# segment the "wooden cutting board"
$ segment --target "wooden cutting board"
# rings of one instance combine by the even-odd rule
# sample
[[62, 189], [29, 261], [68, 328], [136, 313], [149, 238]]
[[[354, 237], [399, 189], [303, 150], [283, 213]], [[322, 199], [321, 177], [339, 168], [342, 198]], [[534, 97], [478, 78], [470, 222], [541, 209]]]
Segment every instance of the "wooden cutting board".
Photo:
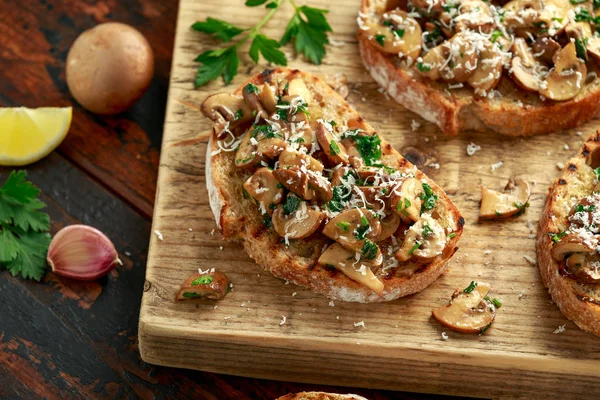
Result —
[[[256, 66], [244, 59], [240, 74], [229, 87], [218, 81], [195, 91], [193, 81], [197, 65], [192, 60], [200, 53], [219, 44], [189, 28], [193, 22], [212, 16], [244, 27], [260, 19], [265, 9], [242, 7], [242, 0], [201, 1], [181, 0], [166, 118], [153, 229], [157, 234], [152, 235], [140, 321], [140, 350], [143, 359], [149, 363], [270, 379], [487, 397], [584, 398], [600, 393], [600, 339], [584, 332], [562, 316], [544, 288], [535, 264], [534, 234], [549, 184], [560, 173], [557, 165], [573, 156], [584, 139], [598, 127], [598, 120], [568, 132], [523, 139], [500, 137], [496, 134], [468, 133], [458, 138], [445, 138], [438, 129], [385, 97], [364, 69], [359, 58], [355, 35], [358, 1], [334, 0], [323, 6], [331, 10], [329, 17], [334, 33], [322, 66], [311, 65], [287, 50], [291, 66], [320, 74], [345, 73], [351, 90], [348, 100], [387, 139], [446, 190], [466, 218], [465, 234], [446, 274], [421, 293], [385, 304], [360, 304], [335, 302], [268, 275], [246, 255], [239, 244], [223, 242], [218, 233], [209, 206], [205, 184], [206, 133], [212, 125], [194, 108], [212, 91], [232, 91], [250, 75], [266, 67]], [[448, 332], [430, 317], [432, 309], [446, 303], [455, 288], [465, 288], [473, 279], [491, 283], [493, 296], [503, 300], [494, 325], [482, 336]], [[500, 190], [510, 176], [520, 174], [532, 182], [531, 206], [524, 215], [504, 222], [477, 222], [481, 185]], [[175, 303], [175, 296], [181, 282], [198, 268], [214, 267], [226, 271], [235, 288], [224, 300], [214, 303]], [[263, 30], [269, 36], [279, 38], [292, 10], [287, 3]], [[471, 157], [465, 151], [471, 141], [482, 148]], [[493, 172], [492, 164], [504, 163]]]

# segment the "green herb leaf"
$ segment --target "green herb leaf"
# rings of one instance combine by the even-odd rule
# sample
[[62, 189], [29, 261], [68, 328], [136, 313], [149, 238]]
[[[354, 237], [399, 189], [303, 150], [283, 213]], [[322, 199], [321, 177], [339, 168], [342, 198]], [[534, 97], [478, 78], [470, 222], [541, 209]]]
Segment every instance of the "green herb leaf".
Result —
[[587, 48], [586, 50], [587, 42], [587, 38], [581, 40], [578, 38], [575, 39], [575, 44], [577, 57], [585, 61], [587, 60]]
[[418, 241], [416, 241], [414, 246], [411, 249], [408, 254], [411, 256], [412, 256], [415, 251], [422, 245], [422, 242]]
[[562, 237], [566, 235], [566, 231], [555, 234], [549, 234], [551, 238], [552, 242], [557, 243], [561, 240]]
[[295, 195], [291, 194], [289, 194], [286, 199], [285, 203], [283, 205], [283, 210], [286, 215], [289, 215], [294, 212], [299, 208], [301, 201], [301, 199]]
[[448, 239], [451, 239], [455, 237], [457, 235], [455, 234], [457, 233], [453, 232], [447, 235]]
[[471, 293], [476, 287], [478, 282], [472, 281], [468, 287], [463, 290], [464, 293]]
[[198, 293], [194, 292], [184, 292], [183, 295], [184, 298], [196, 298], [201, 296]]
[[[320, 65], [325, 54], [325, 49], [324, 45], [329, 43], [326, 32], [331, 31], [331, 28], [327, 22], [325, 16], [328, 11], [306, 6], [297, 8], [296, 12], [289, 22], [280, 43], [284, 45], [288, 43], [293, 39], [295, 40], [295, 47], [298, 52], [304, 54], [313, 64]], [[302, 18], [303, 15], [306, 19]]]
[[502, 32], [499, 30], [495, 30], [491, 35], [490, 37], [490, 41], [493, 43], [495, 43], [498, 39], [501, 35], [502, 37]]
[[416, 65], [418, 70], [421, 72], [428, 72], [431, 70], [431, 66], [427, 64], [421, 63], [423, 62], [418, 62]]
[[31, 278], [40, 281], [47, 269], [46, 256], [51, 239], [48, 233], [50, 226], [50, 220], [48, 215], [40, 211], [46, 205], [36, 197], [40, 194], [40, 190], [27, 181], [25, 171], [13, 171], [0, 189], [0, 269], [7, 269], [14, 277], [20, 273], [23, 278]]
[[352, 138], [355, 142], [357, 146], [358, 151], [365, 162], [366, 166], [373, 166], [377, 161], [381, 159], [382, 154], [380, 145], [381, 141], [377, 133], [371, 136], [347, 135], [350, 131], [347, 131], [345, 135]]
[[[204, 22], [197, 21], [191, 26], [194, 30], [212, 35], [218, 38], [223, 42], [227, 42], [244, 31], [244, 29], [239, 28], [224, 21], [208, 17]], [[248, 2], [257, 0], [248, 0]]]
[[432, 229], [428, 224], [426, 224], [423, 226], [422, 235], [423, 237], [427, 239], [428, 238], [433, 234], [433, 230]]
[[419, 196], [422, 201], [421, 210], [421, 215], [425, 211], [429, 211], [435, 208], [438, 196], [433, 193], [433, 189], [427, 183], [423, 183], [422, 185], [424, 192]]
[[194, 60], [203, 64], [198, 69], [194, 82], [195, 87], [197, 88], [221, 76], [226, 84], [230, 83], [234, 76], [237, 75], [237, 71], [239, 63], [239, 59], [235, 47], [228, 48], [215, 50], [210, 50], [203, 53]]
[[379, 251], [379, 248], [376, 243], [375, 243], [368, 239], [365, 239], [365, 243], [362, 248], [361, 251], [362, 256], [366, 258], [368, 260], [372, 260], [376, 258]]
[[573, 5], [575, 5], [587, 2], [587, 0], [570, 0], [570, 3]]
[[201, 285], [210, 284], [212, 283], [214, 279], [213, 276], [209, 275], [202, 275], [191, 282], [191, 286], [197, 286]]
[[330, 147], [330, 151], [331, 155], [335, 155], [340, 154], [341, 151], [339, 147], [336, 142], [332, 141], [331, 140]]
[[253, 40], [249, 52], [250, 56], [257, 64], [259, 60], [259, 51], [264, 58], [264, 59], [275, 64], [280, 65], [287, 66], [287, 60], [284, 53], [279, 50], [281, 46], [276, 40], [268, 39], [264, 34], [257, 34]]
[[350, 224], [350, 223], [346, 221], [342, 221], [340, 222], [339, 222], [335, 225], [338, 227], [344, 232], [349, 232]]
[[384, 46], [385, 40], [385, 35], [384, 35], [378, 34], [380, 35], [375, 35], [375, 39], [380, 46]]
[[267, 0], [246, 0], [245, 5], [249, 7], [254, 7], [259, 6], [267, 2]]

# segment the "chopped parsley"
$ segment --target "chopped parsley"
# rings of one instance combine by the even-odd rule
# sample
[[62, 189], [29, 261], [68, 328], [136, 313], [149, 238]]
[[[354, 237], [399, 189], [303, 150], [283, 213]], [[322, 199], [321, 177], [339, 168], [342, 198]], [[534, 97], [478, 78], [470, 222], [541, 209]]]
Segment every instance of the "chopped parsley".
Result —
[[261, 136], [265, 138], [280, 138], [281, 140], [282, 136], [278, 133], [274, 131], [272, 126], [268, 124], [266, 125], [256, 125], [254, 126], [252, 131], [251, 136], [255, 138]]
[[191, 286], [196, 286], [210, 284], [213, 282], [213, 276], [209, 275], [203, 275], [199, 277], [192, 281]]
[[350, 224], [350, 223], [346, 221], [342, 221], [340, 222], [339, 222], [335, 225], [338, 227], [344, 232], [349, 232]]
[[248, 93], [259, 93], [259, 90], [257, 86], [252, 83], [248, 83], [244, 88], [244, 90]]
[[294, 212], [299, 208], [301, 202], [300, 198], [292, 194], [289, 194], [286, 199], [285, 203], [283, 205], [283, 210], [285, 215], [289, 215]]
[[381, 141], [378, 135], [376, 134], [370, 136], [360, 136], [356, 135], [351, 137], [357, 145], [357, 149], [361, 156], [367, 166], [371, 166], [375, 164], [376, 161], [381, 159], [382, 154], [380, 145]]
[[421, 63], [423, 62], [418, 62], [417, 65], [417, 69], [421, 72], [428, 72], [431, 70], [431, 66], [427, 64]]
[[600, 0], [593, 0], [593, 6], [594, 10], [600, 7]]
[[427, 239], [434, 233], [431, 227], [427, 224], [425, 224], [421, 233], [423, 237]]
[[334, 186], [332, 190], [333, 194], [332, 200], [327, 203], [328, 208], [333, 212], [337, 212], [341, 211], [344, 207], [346, 202], [351, 198], [352, 192], [348, 190], [342, 185]]
[[485, 296], [485, 300], [492, 303], [496, 308], [500, 308], [502, 306], [502, 302], [499, 299], [495, 298], [491, 299], [487, 296]]
[[418, 241], [417, 240], [411, 249], [408, 254], [411, 256], [412, 256], [414, 252], [418, 249], [419, 249], [422, 244], [422, 242]]
[[405, 32], [405, 30], [403, 29], [396, 29], [392, 31], [398, 38], [402, 38], [404, 36]]
[[408, 215], [408, 212], [405, 210], [407, 209], [412, 205], [411, 201], [407, 198], [405, 198], [402, 202], [402, 199], [398, 202], [397, 207], [396, 207], [399, 212], [401, 211], [404, 215]]
[[595, 169], [594, 168], [594, 172], [596, 175], [597, 180], [600, 180], [600, 167], [599, 167]]
[[375, 243], [368, 239], [365, 239], [365, 243], [361, 251], [362, 255], [368, 260], [372, 260], [376, 258], [379, 250], [378, 246]]
[[595, 211], [596, 207], [594, 205], [584, 206], [580, 204], [575, 207], [575, 212], [591, 212]]
[[279, 189], [283, 189], [284, 188], [283, 184], [279, 183], [277, 183], [277, 188]]
[[366, 216], [362, 215], [364, 216], [361, 216], [361, 224], [360, 226], [356, 228], [355, 235], [354, 235], [356, 239], [360, 240], [365, 239], [367, 234], [371, 229], [371, 227], [368, 220]]
[[384, 46], [385, 39], [385, 35], [384, 35], [378, 34], [380, 35], [375, 35], [375, 39], [380, 46]]
[[330, 144], [330, 152], [333, 156], [337, 155], [341, 153], [341, 151], [339, 147], [336, 142], [332, 140]]
[[337, 126], [337, 123], [333, 120], [331, 120], [330, 119], [329, 124], [333, 127]]
[[424, 182], [422, 185], [424, 192], [419, 196], [422, 201], [421, 214], [425, 211], [431, 210], [435, 208], [438, 196], [433, 193], [431, 186]]
[[425, 42], [429, 44], [434, 42], [439, 38], [441, 37], [442, 33], [441, 29], [440, 28], [436, 22], [434, 30], [425, 32], [424, 37]]
[[498, 40], [498, 38], [502, 36], [502, 32], [500, 30], [496, 30], [491, 34], [490, 40], [493, 44], [494, 43]]
[[566, 235], [566, 231], [561, 232], [556, 234], [549, 234], [551, 238], [552, 242], [557, 243], [561, 240], [562, 237]]
[[587, 1], [588, 0], [570, 0], [570, 3], [573, 5], [575, 5], [583, 3]]
[[524, 204], [520, 202], [516, 202], [515, 204], [514, 202], [515, 207], [519, 210], [515, 215], [515, 217], [521, 216], [521, 215], [525, 213], [526, 210], [530, 205], [529, 201]]
[[489, 323], [481, 329], [480, 334], [481, 335], [487, 331], [490, 327], [492, 323], [491, 322]]
[[[279, 117], [280, 120], [283, 121], [287, 122], [288, 118], [288, 112], [289, 108], [287, 107], [277, 107], [277, 109], [276, 113]], [[289, 106], [289, 102], [284, 101], [280, 101], [276, 104], [279, 106]]]
[[447, 235], [449, 236], [446, 236], [450, 239], [454, 238], [456, 235], [456, 233], [454, 232], [451, 233]]
[[586, 48], [587, 46], [588, 38], [584, 38], [583, 40], [576, 38], [575, 40], [575, 44], [577, 57], [585, 61], [587, 60], [587, 52]]
[[234, 120], [236, 121], [240, 120], [243, 116], [243, 110], [241, 109], [239, 109], [235, 114]]
[[471, 293], [476, 287], [478, 282], [472, 281], [468, 287], [463, 290], [464, 293]]
[[264, 226], [268, 228], [270, 228], [272, 225], [272, 219], [269, 215], [265, 213], [262, 217], [263, 219], [262, 221]]
[[184, 292], [183, 295], [184, 298], [196, 298], [201, 296], [197, 293], [193, 292]]

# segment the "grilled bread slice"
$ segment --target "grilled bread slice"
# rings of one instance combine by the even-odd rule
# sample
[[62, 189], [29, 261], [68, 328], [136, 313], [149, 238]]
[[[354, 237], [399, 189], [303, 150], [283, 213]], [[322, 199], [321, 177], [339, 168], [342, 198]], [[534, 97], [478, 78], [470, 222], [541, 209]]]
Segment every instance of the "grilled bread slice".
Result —
[[537, 245], [537, 258], [542, 278], [554, 301], [566, 317], [574, 322], [583, 330], [600, 336], [600, 223], [600, 186], [597, 182], [600, 164], [600, 131], [589, 138], [583, 146], [577, 157], [573, 158], [567, 163], [560, 176], [551, 187], [538, 228]]
[[292, 282], [334, 299], [355, 302], [378, 302], [391, 300], [420, 291], [433, 282], [445, 269], [446, 262], [455, 253], [465, 220], [441, 188], [397, 152], [339, 95], [325, 83], [312, 75], [296, 70], [281, 68], [256, 74], [233, 94], [221, 93], [208, 97], [202, 105], [204, 114], [215, 122], [207, 154], [206, 177], [211, 206], [219, 229], [225, 239], [242, 243], [248, 255], [276, 277]]
[[565, 0], [514, 0], [507, 2], [469, 0], [362, 0], [359, 17], [358, 42], [363, 63], [374, 79], [394, 100], [438, 126], [446, 134], [455, 135], [464, 130], [495, 131], [503, 135], [520, 136], [548, 133], [575, 127], [593, 118], [600, 110], [600, 84], [598, 62], [600, 58], [600, 38], [593, 34], [589, 21], [595, 17], [591, 4]]
[[275, 400], [368, 400], [361, 396], [353, 394], [340, 394], [321, 392], [301, 392], [293, 394], [287, 394]]

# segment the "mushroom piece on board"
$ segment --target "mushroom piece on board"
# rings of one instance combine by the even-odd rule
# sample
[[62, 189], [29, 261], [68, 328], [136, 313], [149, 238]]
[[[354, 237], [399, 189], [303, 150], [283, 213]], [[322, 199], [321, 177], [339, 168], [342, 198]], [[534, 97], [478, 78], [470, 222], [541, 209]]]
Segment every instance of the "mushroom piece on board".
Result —
[[463, 333], [482, 333], [488, 328], [495, 318], [496, 311], [495, 306], [486, 298], [491, 286], [485, 283], [473, 281], [467, 288], [462, 291], [455, 291], [449, 304], [432, 311], [434, 318], [443, 325], [455, 331]]
[[479, 215], [480, 219], [496, 219], [507, 218], [516, 214], [527, 208], [530, 195], [530, 189], [528, 184], [523, 178], [510, 178], [505, 188], [505, 192], [500, 192], [482, 187], [482, 197], [480, 211]]
[[222, 272], [212, 269], [205, 273], [197, 273], [188, 277], [181, 286], [176, 298], [177, 300], [198, 299], [204, 299], [217, 300], [221, 299], [230, 291], [231, 287], [228, 277]]

